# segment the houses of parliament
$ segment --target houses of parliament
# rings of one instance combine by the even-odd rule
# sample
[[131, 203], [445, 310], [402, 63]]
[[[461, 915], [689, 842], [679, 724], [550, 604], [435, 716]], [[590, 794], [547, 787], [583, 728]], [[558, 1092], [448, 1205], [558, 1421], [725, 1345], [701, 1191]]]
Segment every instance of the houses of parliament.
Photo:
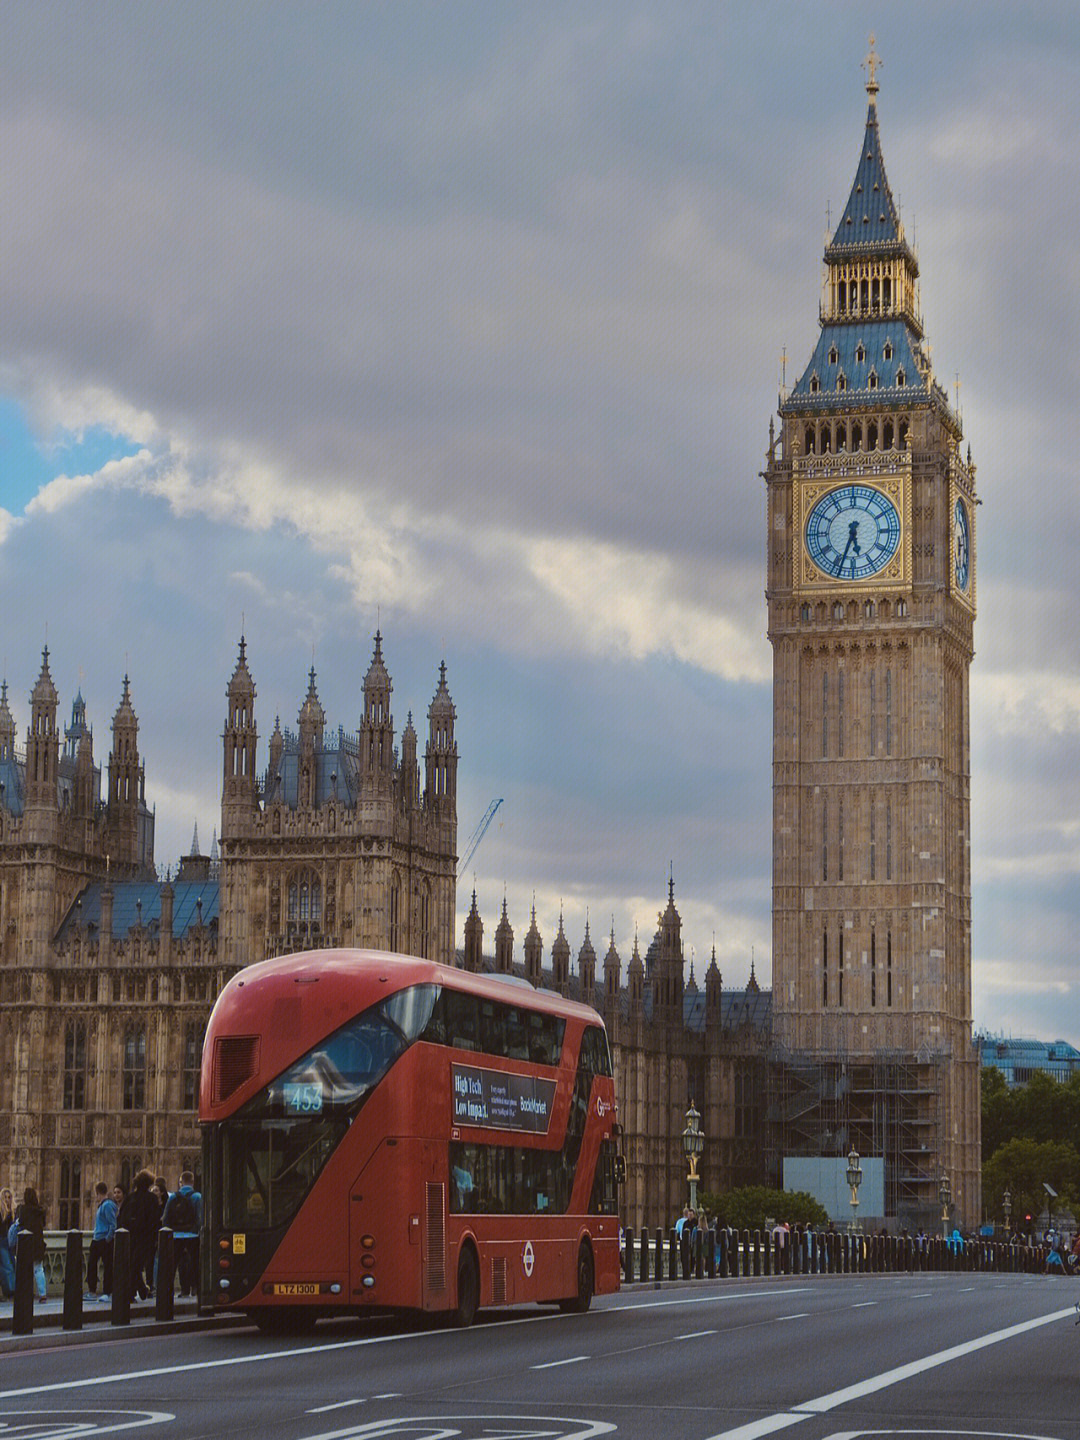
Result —
[[[754, 1147], [767, 994], [723, 992], [714, 956], [701, 991], [684, 981], [681, 929], [672, 891], [645, 959], [636, 949], [625, 970], [612, 938], [600, 974], [588, 927], [574, 966], [561, 919], [547, 961], [534, 910], [519, 958], [505, 904], [491, 959], [482, 953], [483, 924], [473, 901], [461, 952], [455, 947], [457, 749], [454, 706], [441, 665], [422, 749], [411, 715], [398, 738], [391, 710], [392, 683], [378, 634], [363, 683], [357, 731], [328, 730], [312, 669], [294, 731], [275, 722], [259, 769], [256, 691], [243, 638], [226, 693], [219, 854], [184, 856], [175, 875], [161, 880], [154, 866], [154, 818], [147, 804], [136, 713], [127, 676], [113, 720], [106, 793], [81, 693], [61, 731], [59, 697], [45, 650], [21, 749], [5, 680], [0, 697], [0, 924], [4, 962], [0, 978], [0, 1172], [15, 1188], [33, 1182], [48, 1202], [50, 1223], [65, 1229], [90, 1223], [92, 1186], [100, 1178], [128, 1180], [143, 1165], [158, 1173], [200, 1168], [197, 1114], [202, 1038], [215, 997], [231, 975], [253, 961], [299, 949], [361, 946], [417, 954], [446, 964], [513, 972], [595, 1003], [608, 1018], [630, 1165], [629, 1214], [665, 1216], [681, 1195], [682, 1154], [668, 1144], [695, 1096], [711, 1135], [732, 1134], [707, 1157], [715, 1172], [750, 1177], [759, 1169]], [[734, 1105], [736, 1077], [720, 1064], [721, 1053], [744, 1056]]]
[[[788, 1158], [842, 1167], [849, 1146], [881, 1163], [881, 1218], [915, 1227], [939, 1215], [939, 1186], [948, 1177], [961, 1224], [980, 1218], [978, 1057], [971, 1038], [970, 757], [968, 683], [975, 611], [975, 467], [961, 449], [961, 421], [932, 373], [918, 300], [918, 270], [886, 178], [877, 117], [876, 57], [870, 52], [867, 117], [849, 200], [825, 252], [825, 285], [811, 358], [771, 424], [764, 471], [768, 631], [773, 650], [773, 990], [724, 988], [714, 952], [701, 982], [687, 972], [673, 877], [653, 935], [624, 962], [611, 936], [601, 961], [587, 926], [574, 956], [561, 916], [547, 951], [534, 909], [518, 952], [505, 901], [487, 954], [474, 894], [460, 951], [455, 940], [458, 747], [445, 665], [439, 669], [423, 744], [410, 716], [398, 736], [391, 712], [392, 682], [377, 633], [353, 729], [328, 729], [312, 669], [294, 730], [275, 722], [261, 753], [256, 686], [243, 639], [226, 691], [219, 854], [185, 856], [173, 877], [157, 876], [134, 699], [126, 676], [112, 724], [107, 787], [80, 694], [65, 729], [47, 650], [32, 690], [23, 747], [4, 681], [0, 702], [0, 1172], [13, 1186], [36, 1183], [57, 1227], [88, 1225], [94, 1181], [125, 1179], [143, 1165], [160, 1174], [199, 1168], [198, 1093], [202, 1036], [216, 993], [245, 964], [308, 947], [368, 946], [517, 975], [593, 1003], [608, 1025], [627, 1167], [622, 1219], [635, 1227], [667, 1224], [686, 1198], [683, 1121], [692, 1100], [703, 1118], [703, 1189], [782, 1181]], [[746, 504], [762, 504], [747, 476]]]

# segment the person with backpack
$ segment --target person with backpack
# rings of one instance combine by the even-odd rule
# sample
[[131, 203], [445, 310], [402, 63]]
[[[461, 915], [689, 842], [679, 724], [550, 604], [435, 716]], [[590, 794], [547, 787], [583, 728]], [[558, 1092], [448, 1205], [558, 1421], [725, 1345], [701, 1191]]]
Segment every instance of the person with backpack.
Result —
[[202, 1197], [194, 1188], [194, 1174], [185, 1170], [180, 1176], [179, 1187], [166, 1203], [162, 1223], [173, 1231], [179, 1292], [182, 1297], [195, 1296], [197, 1292], [199, 1235], [202, 1221]]
[[83, 1299], [90, 1303], [98, 1301], [97, 1287], [99, 1262], [102, 1268], [103, 1300], [110, 1300], [112, 1292], [113, 1246], [117, 1223], [117, 1205], [111, 1197], [108, 1184], [100, 1180], [95, 1187], [97, 1206], [92, 1237], [89, 1249], [87, 1268], [87, 1291]]
[[16, 1246], [25, 1243], [32, 1245], [34, 1283], [37, 1301], [44, 1302], [47, 1288], [44, 1264], [46, 1253], [44, 1234], [46, 1218], [44, 1209], [40, 1204], [36, 1190], [28, 1185], [24, 1191], [23, 1201], [18, 1209], [14, 1223]]

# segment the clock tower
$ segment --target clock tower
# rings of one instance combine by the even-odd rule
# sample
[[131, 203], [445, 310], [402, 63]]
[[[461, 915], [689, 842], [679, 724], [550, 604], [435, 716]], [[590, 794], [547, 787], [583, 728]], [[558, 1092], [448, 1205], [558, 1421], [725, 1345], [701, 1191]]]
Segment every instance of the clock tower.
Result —
[[844, 1157], [850, 1148], [881, 1162], [883, 1214], [911, 1226], [940, 1221], [942, 1180], [947, 1177], [957, 1222], [980, 1219], [980, 1072], [971, 1034], [971, 940], [969, 682], [975, 611], [975, 469], [963, 448], [960, 418], [933, 374], [920, 315], [917, 259], [906, 239], [887, 179], [878, 135], [876, 55], [870, 48], [867, 121], [851, 192], [826, 252], [818, 344], [795, 386], [781, 397], [779, 435], [772, 426], [767, 457], [769, 634], [774, 656], [773, 1001], [777, 1054], [777, 1147], [781, 1157]]

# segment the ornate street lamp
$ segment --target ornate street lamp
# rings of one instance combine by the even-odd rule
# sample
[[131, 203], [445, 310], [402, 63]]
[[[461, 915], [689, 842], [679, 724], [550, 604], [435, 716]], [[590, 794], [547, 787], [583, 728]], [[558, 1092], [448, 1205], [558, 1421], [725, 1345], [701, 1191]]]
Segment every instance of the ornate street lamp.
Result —
[[947, 1174], [942, 1172], [939, 1184], [938, 1198], [942, 1208], [943, 1238], [948, 1238], [949, 1215], [952, 1201], [951, 1183]]
[[1002, 1206], [1007, 1234], [1011, 1235], [1010, 1216], [1011, 1218], [1012, 1200], [1011, 1191], [1007, 1186], [1002, 1199]]
[[691, 1210], [697, 1210], [698, 1161], [704, 1149], [704, 1137], [700, 1128], [700, 1117], [691, 1098], [689, 1109], [686, 1113], [686, 1125], [681, 1139], [688, 1164], [689, 1202]]
[[853, 1234], [858, 1230], [857, 1218], [858, 1200], [858, 1190], [863, 1177], [861, 1167], [859, 1154], [853, 1146], [847, 1158], [848, 1162], [846, 1176], [850, 1191], [850, 1202], [852, 1214], [849, 1228]]

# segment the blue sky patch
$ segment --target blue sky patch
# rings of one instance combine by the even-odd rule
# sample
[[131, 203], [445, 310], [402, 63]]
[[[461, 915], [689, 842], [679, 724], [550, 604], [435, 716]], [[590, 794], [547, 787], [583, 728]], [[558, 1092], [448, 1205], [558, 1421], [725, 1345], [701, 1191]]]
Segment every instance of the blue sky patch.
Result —
[[80, 434], [59, 430], [44, 439], [35, 434], [20, 403], [12, 397], [0, 396], [0, 505], [14, 515], [22, 514], [30, 500], [51, 480], [62, 474], [75, 475], [95, 472], [110, 460], [136, 454], [141, 446], [129, 437], [113, 435], [103, 426], [89, 427]]

